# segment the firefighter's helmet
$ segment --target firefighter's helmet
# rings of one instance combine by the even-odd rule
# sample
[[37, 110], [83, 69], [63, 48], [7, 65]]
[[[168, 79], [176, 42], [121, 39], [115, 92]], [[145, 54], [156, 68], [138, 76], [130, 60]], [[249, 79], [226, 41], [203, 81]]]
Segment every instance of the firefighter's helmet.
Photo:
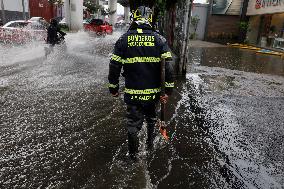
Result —
[[134, 11], [133, 12], [133, 21], [140, 25], [141, 24], [147, 24], [151, 25], [153, 20], [152, 21], [153, 17], [153, 13], [151, 9], [151, 8], [144, 6], [140, 6]]

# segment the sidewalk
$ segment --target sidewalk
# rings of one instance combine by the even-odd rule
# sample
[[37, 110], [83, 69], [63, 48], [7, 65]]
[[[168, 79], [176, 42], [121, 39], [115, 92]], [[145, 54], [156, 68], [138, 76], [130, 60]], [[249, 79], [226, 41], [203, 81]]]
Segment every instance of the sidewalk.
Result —
[[226, 46], [221, 44], [204, 41], [198, 40], [190, 40], [189, 43], [189, 47], [226, 47]]

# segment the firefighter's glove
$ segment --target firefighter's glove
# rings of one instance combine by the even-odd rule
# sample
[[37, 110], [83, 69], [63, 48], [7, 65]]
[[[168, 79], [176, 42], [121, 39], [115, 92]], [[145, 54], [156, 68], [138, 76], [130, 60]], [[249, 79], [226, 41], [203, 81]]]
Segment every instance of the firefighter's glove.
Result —
[[113, 98], [114, 97], [118, 97], [119, 95], [118, 91], [117, 93], [112, 93]]
[[160, 96], [160, 102], [164, 104], [166, 104], [168, 100], [169, 97], [166, 93], [164, 96]]

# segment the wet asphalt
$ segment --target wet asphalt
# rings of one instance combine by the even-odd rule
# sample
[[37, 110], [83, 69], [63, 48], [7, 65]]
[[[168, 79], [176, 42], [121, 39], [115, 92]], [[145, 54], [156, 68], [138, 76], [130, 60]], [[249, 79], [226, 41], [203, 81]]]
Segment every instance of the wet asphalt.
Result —
[[263, 55], [256, 55], [254, 52], [225, 47], [213, 48], [191, 48], [190, 50], [186, 76], [176, 78], [176, 88], [167, 106], [167, 124], [171, 141], [166, 143], [160, 135], [156, 137], [154, 151], [148, 152], [145, 147], [145, 127], [140, 133], [139, 157], [137, 162], [130, 161], [127, 156], [127, 144], [125, 126], [125, 106], [122, 99], [123, 93], [116, 100], [109, 95], [107, 87], [108, 62], [115, 42], [122, 33], [118, 33], [104, 38], [98, 38], [81, 32], [68, 35], [66, 41], [68, 47], [67, 52], [57, 49], [46, 59], [44, 55], [43, 44], [38, 42], [21, 46], [0, 45], [0, 184], [0, 188], [201, 188], [283, 188], [284, 184], [283, 108], [284, 104], [284, 64], [281, 58]]

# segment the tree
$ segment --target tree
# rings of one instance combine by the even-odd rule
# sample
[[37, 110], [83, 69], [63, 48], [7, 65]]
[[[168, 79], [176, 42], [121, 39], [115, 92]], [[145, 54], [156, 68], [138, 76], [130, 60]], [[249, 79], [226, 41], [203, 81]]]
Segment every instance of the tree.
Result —
[[197, 16], [193, 16], [191, 19], [191, 25], [193, 26], [194, 32], [191, 37], [193, 40], [195, 38], [197, 34], [196, 33], [198, 25], [200, 20], [199, 16], [195, 15]]
[[84, 0], [83, 5], [87, 8], [86, 10], [91, 13], [96, 13], [99, 11], [97, 10], [103, 9], [103, 7], [99, 5], [94, 1], [88, 0]]

